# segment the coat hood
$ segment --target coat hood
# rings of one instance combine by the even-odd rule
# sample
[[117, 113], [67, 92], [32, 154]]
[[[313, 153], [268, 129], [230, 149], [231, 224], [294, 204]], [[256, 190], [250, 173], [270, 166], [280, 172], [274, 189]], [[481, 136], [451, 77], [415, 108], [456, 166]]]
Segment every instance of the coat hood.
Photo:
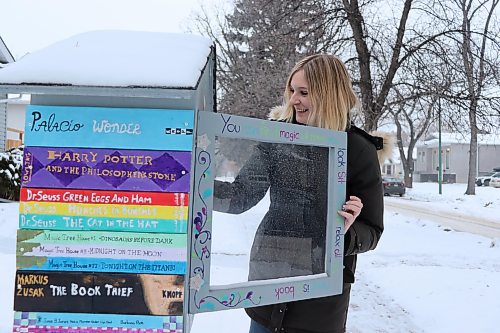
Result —
[[[368, 133], [361, 129], [352, 125], [351, 124], [351, 129], [355, 132], [363, 136], [375, 145], [377, 149], [378, 160], [380, 165], [383, 165], [385, 161], [392, 156], [395, 144], [395, 140], [394, 136], [389, 133], [380, 131], [375, 131]], [[270, 109], [270, 113], [268, 115], [268, 119], [278, 121], [283, 120], [282, 115], [285, 110], [285, 105], [280, 105], [274, 107]]]

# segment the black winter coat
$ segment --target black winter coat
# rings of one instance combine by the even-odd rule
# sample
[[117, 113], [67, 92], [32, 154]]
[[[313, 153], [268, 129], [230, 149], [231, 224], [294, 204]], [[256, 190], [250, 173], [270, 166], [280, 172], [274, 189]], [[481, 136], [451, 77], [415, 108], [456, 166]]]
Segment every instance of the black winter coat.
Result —
[[[249, 209], [259, 202], [270, 189], [270, 205], [269, 210], [258, 227], [251, 252], [249, 280], [258, 280], [320, 273], [324, 271], [324, 243], [326, 226], [328, 149], [308, 146], [261, 143], [240, 172], [233, 183], [215, 182], [214, 210], [237, 214]], [[376, 139], [360, 129], [353, 127], [348, 131], [347, 150], [347, 168], [346, 201], [351, 194], [359, 197], [363, 204], [363, 209], [345, 236], [343, 283], [353, 283], [356, 264], [356, 255], [375, 248], [383, 230], [383, 193], [379, 164], [376, 151]], [[285, 328], [287, 332], [336, 332], [334, 328], [339, 326], [328, 320], [337, 316], [338, 297], [322, 297], [324, 298], [245, 309], [250, 317], [264, 326], [272, 328]], [[342, 301], [348, 303], [349, 285], [345, 285], [346, 299]]]

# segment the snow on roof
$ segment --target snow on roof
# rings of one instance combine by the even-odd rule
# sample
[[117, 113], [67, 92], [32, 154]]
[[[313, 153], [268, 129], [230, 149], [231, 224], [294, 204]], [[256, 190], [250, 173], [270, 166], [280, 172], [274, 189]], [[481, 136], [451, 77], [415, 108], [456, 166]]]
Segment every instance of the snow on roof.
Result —
[[210, 54], [212, 42], [207, 38], [198, 35], [167, 33], [107, 30], [82, 33], [56, 43], [46, 48], [28, 55], [9, 65], [0, 70], [0, 84], [68, 85], [79, 86], [118, 87], [196, 88], [198, 80]]
[[[390, 158], [383, 163], [385, 164], [400, 164], [401, 162], [401, 158], [400, 153], [398, 147], [395, 146], [393, 150], [393, 152]], [[412, 159], [415, 160], [417, 159], [417, 151], [416, 146], [412, 151]], [[408, 157], [408, 147], [404, 146], [403, 149], [406, 157], [407, 155]]]
[[[470, 134], [452, 133], [441, 133], [441, 145], [460, 144], [470, 144]], [[500, 134], [478, 134], [478, 144], [485, 145], [500, 145]], [[433, 133], [429, 138], [429, 139], [418, 145], [420, 147], [438, 147], [439, 137], [439, 133]]]

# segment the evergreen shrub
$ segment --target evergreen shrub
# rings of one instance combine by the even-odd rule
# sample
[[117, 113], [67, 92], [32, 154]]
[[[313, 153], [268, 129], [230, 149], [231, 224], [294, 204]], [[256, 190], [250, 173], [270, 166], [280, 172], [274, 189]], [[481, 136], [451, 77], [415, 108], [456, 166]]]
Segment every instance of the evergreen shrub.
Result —
[[11, 200], [19, 201], [23, 158], [23, 146], [11, 149], [3, 153], [0, 151], [0, 198]]

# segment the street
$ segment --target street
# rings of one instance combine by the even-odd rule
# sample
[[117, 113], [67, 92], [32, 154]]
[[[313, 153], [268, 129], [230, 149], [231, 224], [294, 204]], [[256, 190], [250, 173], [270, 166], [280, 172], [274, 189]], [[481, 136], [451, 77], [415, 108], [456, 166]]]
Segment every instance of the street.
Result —
[[475, 216], [462, 213], [459, 211], [441, 210], [425, 202], [417, 201], [412, 201], [405, 198], [385, 197], [385, 209], [390, 212], [394, 212], [413, 217], [429, 220], [451, 228], [458, 231], [463, 231], [491, 238], [500, 238], [500, 222], [496, 222], [490, 219]]

